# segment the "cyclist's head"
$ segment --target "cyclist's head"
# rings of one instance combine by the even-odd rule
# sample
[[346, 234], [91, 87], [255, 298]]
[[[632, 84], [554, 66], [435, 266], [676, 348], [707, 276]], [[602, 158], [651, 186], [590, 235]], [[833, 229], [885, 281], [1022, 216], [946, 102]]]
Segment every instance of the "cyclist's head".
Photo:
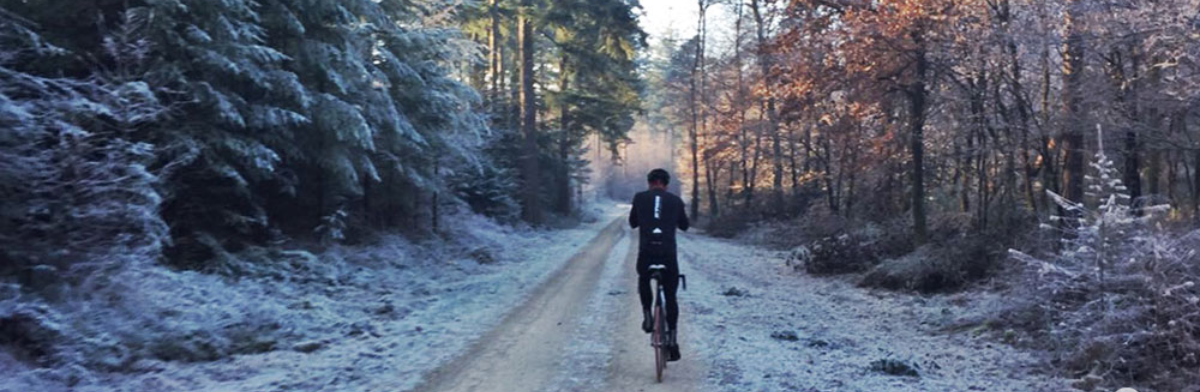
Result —
[[647, 176], [648, 183], [652, 186], [659, 186], [664, 188], [669, 184], [670, 180], [670, 176], [668, 172], [664, 169], [659, 168], [657, 169], [651, 170]]

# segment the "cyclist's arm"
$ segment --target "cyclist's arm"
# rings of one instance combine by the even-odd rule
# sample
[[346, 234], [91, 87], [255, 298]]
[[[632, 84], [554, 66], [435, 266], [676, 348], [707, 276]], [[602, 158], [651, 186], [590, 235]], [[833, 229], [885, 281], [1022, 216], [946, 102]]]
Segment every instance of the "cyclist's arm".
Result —
[[637, 199], [636, 196], [634, 200], [631, 204], [631, 208], [628, 220], [631, 228], [638, 228], [639, 224], [637, 219], [636, 208]]
[[681, 202], [679, 205], [679, 221], [677, 225], [678, 228], [683, 231], [688, 231], [690, 224], [686, 211], [685, 205]]

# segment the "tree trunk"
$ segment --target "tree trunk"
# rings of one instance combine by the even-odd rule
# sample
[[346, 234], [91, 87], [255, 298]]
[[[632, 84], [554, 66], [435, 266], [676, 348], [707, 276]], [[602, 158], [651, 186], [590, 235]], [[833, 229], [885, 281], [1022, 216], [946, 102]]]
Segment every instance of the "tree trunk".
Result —
[[[1142, 195], [1141, 173], [1140, 162], [1140, 151], [1137, 134], [1133, 128], [1126, 130], [1124, 144], [1125, 155], [1124, 174], [1124, 182], [1129, 192], [1132, 202], [1138, 202]], [[1140, 215], [1141, 208], [1136, 208], [1135, 213]]]
[[541, 210], [539, 200], [541, 175], [540, 177], [538, 141], [536, 118], [536, 100], [534, 89], [534, 77], [535, 43], [534, 27], [528, 14], [530, 12], [528, 2], [522, 8], [518, 23], [519, 27], [518, 33], [520, 44], [521, 62], [520, 91], [519, 100], [521, 116], [521, 128], [524, 136], [523, 161], [524, 186], [523, 193], [523, 218], [529, 223], [541, 223]]
[[[1027, 205], [1036, 215], [1039, 209], [1036, 196], [1034, 191], [1035, 173], [1031, 159], [1029, 141], [1031, 114], [1030, 104], [1021, 81], [1022, 71], [1018, 48], [1015, 39], [1010, 38], [1007, 43], [1008, 53], [1011, 65], [1010, 76], [1012, 93], [1017, 110], [1019, 122], [1021, 162], [1024, 173], [1024, 179], [1023, 190]], [[1009, 1], [1005, 0], [1004, 5], [1007, 14]]]
[[827, 137], [821, 137], [822, 150], [824, 151], [824, 156], [822, 160], [822, 165], [823, 177], [825, 181], [827, 190], [827, 200], [830, 211], [836, 214], [839, 210], [840, 202], [838, 198], [840, 189], [834, 181], [833, 174], [833, 166], [832, 162], [833, 158], [832, 147], [831, 143]]
[[516, 25], [516, 33], [512, 38], [511, 47], [516, 47], [516, 53], [511, 58], [512, 64], [510, 64], [513, 71], [509, 72], [509, 86], [508, 91], [509, 93], [507, 109], [504, 117], [507, 128], [511, 130], [522, 130], [522, 107], [520, 99], [522, 91], [523, 62], [523, 54], [521, 49], [522, 43], [521, 31], [523, 24], [519, 18]]
[[1175, 182], [1178, 177], [1178, 171], [1179, 155], [1174, 151], [1170, 151], [1167, 156], [1168, 166], [1167, 164], [1166, 187], [1167, 204], [1173, 208], [1178, 205], [1175, 192], [1176, 190]]
[[1043, 193], [1041, 191], [1042, 205], [1051, 208], [1049, 197], [1045, 191], [1060, 192], [1059, 179], [1057, 172], [1057, 164], [1059, 157], [1055, 140], [1050, 137], [1047, 129], [1050, 125], [1051, 102], [1050, 98], [1051, 86], [1051, 72], [1048, 47], [1043, 45], [1041, 57], [1043, 67], [1042, 110], [1042, 118], [1040, 130], [1040, 143], [1038, 151], [1042, 159], [1042, 166], [1041, 170]]
[[1010, 64], [1010, 75], [1009, 75], [1011, 91], [1017, 111], [1020, 136], [1019, 146], [1021, 157], [1021, 162], [1024, 173], [1023, 193], [1029, 208], [1036, 214], [1039, 209], [1033, 186], [1035, 172], [1031, 162], [1029, 141], [1031, 110], [1022, 82], [1022, 70], [1018, 47], [1015, 39], [1011, 37], [1009, 26], [1012, 20], [1010, 0], [1003, 0], [1000, 14], [1005, 34], [1008, 38], [1006, 44], [1007, 52]]
[[991, 197], [991, 190], [988, 172], [988, 161], [987, 136], [982, 128], [978, 133], [979, 145], [979, 156], [977, 160], [977, 172], [976, 176], [978, 196], [977, 197], [977, 212], [976, 221], [979, 228], [987, 228], [987, 223], [988, 209]]
[[[570, 109], [565, 101], [560, 108], [560, 123], [559, 158], [561, 166], [558, 178], [557, 195], [558, 193], [557, 211], [562, 214], [570, 214], [572, 207], [572, 192], [571, 185], [572, 161], [571, 153], [574, 147], [574, 142], [572, 138], [572, 133], [569, 129], [570, 125]], [[564, 53], [560, 60], [560, 75], [559, 92], [566, 92], [569, 88], [569, 79], [567, 57]]]
[[691, 125], [689, 130], [691, 157], [692, 179], [692, 183], [690, 207], [690, 213], [693, 219], [697, 219], [699, 210], [699, 168], [698, 133], [697, 129], [698, 125], [698, 113], [695, 90], [695, 73], [693, 73], [693, 77], [690, 82], [691, 86], [690, 91], [691, 100], [690, 104], [691, 108]]
[[811, 154], [812, 133], [813, 125], [805, 125], [804, 141], [803, 143], [805, 147], [804, 152], [803, 166], [802, 173], [807, 175], [811, 170]]
[[[847, 195], [846, 195], [844, 203], [845, 207], [844, 214], [845, 218], [852, 218], [852, 214], [855, 203], [856, 190], [858, 170], [854, 170], [852, 169], [849, 174]], [[850, 168], [857, 168], [858, 162], [858, 149], [852, 149], [849, 151], [850, 157]]]
[[710, 156], [706, 156], [705, 164], [706, 170], [706, 187], [708, 192], [710, 212], [710, 218], [717, 218], [720, 214], [720, 207], [717, 199], [716, 186], [716, 179], [719, 175], [719, 167], [714, 159]]
[[[964, 179], [965, 173], [964, 167], [965, 153], [958, 140], [953, 140], [953, 170], [951, 180], [951, 185], [952, 196], [958, 201], [959, 207], [959, 212], [964, 212], [968, 211], [968, 205], [966, 185], [969, 182]], [[971, 138], [968, 135], [967, 139]]]
[[1156, 149], [1150, 149], [1150, 154], [1147, 166], [1147, 176], [1146, 180], [1148, 185], [1147, 193], [1151, 196], [1157, 196], [1161, 194], [1160, 180], [1161, 178], [1162, 155], [1160, 150]]
[[[751, 164], [750, 176], [747, 189], [746, 200], [746, 204], [748, 208], [752, 207], [754, 193], [757, 182], [762, 149], [761, 145], [762, 141], [762, 134], [761, 127], [755, 127], [754, 149]], [[759, 117], [759, 123], [762, 124], [764, 113], [760, 110]]]
[[503, 47], [501, 31], [501, 23], [499, 5], [501, 0], [491, 0], [489, 10], [490, 23], [489, 36], [489, 66], [490, 68], [489, 89], [487, 97], [490, 113], [494, 115], [498, 113], [496, 104], [501, 98], [503, 94], [501, 90], [503, 85], [502, 80], [504, 76], [503, 63]]
[[[706, 170], [705, 179], [708, 196], [711, 218], [716, 218], [719, 214], [719, 203], [716, 197], [715, 184], [715, 179], [717, 175], [715, 165], [715, 151], [713, 147], [720, 144], [719, 134], [714, 142], [709, 142], [713, 137], [709, 131], [709, 94], [707, 80], [706, 56], [707, 52], [707, 20], [702, 13], [700, 22], [699, 47], [700, 56], [698, 57], [699, 67], [699, 103], [700, 119], [698, 132], [703, 136], [707, 146], [704, 155], [704, 166]], [[702, 0], [700, 5], [705, 6], [706, 1]]]
[[913, 41], [917, 48], [915, 68], [914, 83], [909, 89], [910, 107], [910, 145], [913, 162], [912, 173], [912, 213], [914, 225], [914, 233], [916, 244], [922, 244], [927, 241], [927, 233], [925, 203], [924, 164], [924, 129], [926, 105], [926, 76], [928, 65], [925, 50], [923, 32], [917, 31], [912, 34]]
[[781, 137], [778, 131], [778, 117], [775, 99], [769, 90], [774, 84], [771, 72], [773, 65], [773, 60], [767, 46], [766, 25], [759, 0], [750, 0], [751, 8], [756, 24], [756, 33], [758, 44], [757, 53], [766, 91], [767, 133], [771, 136], [773, 159], [773, 176], [772, 208], [776, 214], [784, 211], [783, 192], [783, 179], [784, 173]]
[[737, 171], [737, 162], [731, 160], [729, 164], [728, 186], [727, 186], [725, 198], [725, 203], [732, 208], [734, 201], [734, 189], [736, 185]]
[[[734, 43], [734, 65], [736, 72], [736, 102], [738, 113], [737, 127], [739, 136], [741, 177], [743, 194], [750, 188], [749, 156], [750, 141], [746, 126], [746, 115], [747, 109], [742, 56], [741, 45], [741, 39], [743, 8], [743, 2], [739, 1], [735, 4], [736, 13]], [[730, 185], [732, 190], [733, 184], [734, 171], [730, 171], [731, 178]], [[749, 207], [747, 198], [745, 207]]]
[[968, 133], [966, 139], [966, 146], [960, 167], [961, 174], [960, 197], [960, 209], [962, 213], [969, 213], [971, 210], [970, 196], [971, 192], [971, 168], [974, 166], [973, 159], [976, 149], [974, 141], [974, 134]]
[[699, 100], [697, 88], [697, 79], [701, 74], [701, 70], [704, 53], [703, 45], [704, 23], [707, 4], [705, 0], [699, 0], [699, 21], [697, 27], [697, 41], [696, 50], [691, 77], [689, 81], [690, 86], [689, 90], [691, 111], [690, 144], [692, 159], [692, 187], [690, 209], [692, 219], [699, 219], [699, 150], [698, 130], [699, 124]]
[[1192, 191], [1193, 214], [1193, 218], [1196, 223], [1200, 225], [1200, 148], [1193, 151], [1194, 159], [1194, 163]]
[[[1149, 156], [1147, 164], [1147, 195], [1156, 197], [1162, 194], [1161, 186], [1163, 158], [1163, 153], [1162, 149], [1155, 147], [1148, 148]], [[1148, 112], [1148, 126], [1151, 131], [1160, 135], [1164, 133], [1161, 128], [1162, 124], [1162, 115], [1156, 109], [1152, 108]]]
[[[1115, 99], [1117, 106], [1125, 111], [1130, 124], [1124, 133], [1122, 151], [1124, 162], [1122, 177], [1124, 184], [1127, 188], [1131, 199], [1135, 204], [1134, 213], [1140, 216], [1141, 210], [1136, 204], [1142, 194], [1140, 166], [1140, 150], [1136, 123], [1141, 121], [1137, 94], [1140, 89], [1141, 79], [1138, 75], [1139, 67], [1138, 57], [1134, 49], [1130, 48], [1129, 56], [1130, 66], [1128, 73], [1132, 73], [1132, 79], [1127, 76], [1124, 53], [1117, 49], [1113, 49], [1107, 58], [1107, 72], [1114, 89], [1117, 93]], [[1151, 109], [1151, 117], [1156, 117], [1155, 110]]]
[[791, 186], [793, 194], [793, 198], [797, 196], [799, 192], [799, 169], [797, 159], [797, 145], [793, 127], [789, 125], [788, 130], [789, 158]]
[[[968, 154], [974, 158], [975, 164], [976, 197], [977, 209], [975, 215], [975, 221], [978, 228], [986, 228], [987, 212], [989, 197], [988, 157], [989, 153], [988, 144], [988, 126], [986, 114], [987, 77], [985, 68], [981, 65], [980, 69], [970, 84], [972, 88], [969, 105], [974, 125], [974, 135], [976, 144], [973, 146], [969, 145]], [[969, 206], [963, 210], [969, 212]]]
[[[1082, 91], [1085, 49], [1083, 34], [1080, 27], [1079, 8], [1080, 0], [1068, 0], [1068, 9], [1065, 18], [1067, 38], [1063, 54], [1063, 87], [1064, 111], [1066, 122], [1062, 138], [1062, 146], [1066, 155], [1063, 171], [1063, 187], [1066, 198], [1074, 202], [1083, 202], [1084, 192], [1085, 148], [1084, 144], [1085, 120], [1082, 111]], [[1067, 221], [1072, 221], [1076, 217], [1071, 216]]]
[[[1180, 204], [1177, 199], [1175, 182], [1178, 180], [1177, 166], [1185, 166], [1186, 171], [1186, 157], [1183, 151], [1176, 149], [1171, 153], [1173, 160], [1172, 169], [1168, 176], [1167, 182], [1169, 201], [1172, 208], [1179, 208]], [[1172, 114], [1170, 118], [1171, 124], [1169, 139], [1182, 138], [1186, 136], [1182, 134], [1187, 130], [1185, 120], [1186, 122], [1185, 111], [1179, 111]]]

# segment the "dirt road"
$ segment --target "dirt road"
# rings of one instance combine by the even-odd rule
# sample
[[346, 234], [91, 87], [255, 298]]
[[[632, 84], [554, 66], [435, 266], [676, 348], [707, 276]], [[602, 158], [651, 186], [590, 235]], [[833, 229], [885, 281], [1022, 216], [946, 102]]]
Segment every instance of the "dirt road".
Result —
[[[637, 304], [634, 264], [636, 260], [636, 239], [632, 239], [621, 218], [608, 226], [567, 263], [554, 277], [505, 317], [502, 324], [482, 338], [460, 358], [435, 371], [416, 391], [555, 391], [560, 390], [695, 391], [704, 377], [698, 353], [688, 352], [688, 360], [672, 363], [662, 384], [654, 381], [653, 359], [646, 334], [640, 331], [640, 309]], [[685, 337], [682, 343], [686, 348], [689, 343]]]
[[[610, 224], [523, 303], [515, 307], [496, 328], [475, 342], [466, 354], [433, 372], [416, 390], [423, 391], [951, 391], [1066, 391], [1064, 382], [1044, 375], [1032, 354], [964, 334], [948, 335], [937, 332], [937, 325], [972, 307], [968, 297], [916, 297], [904, 294], [867, 291], [837, 279], [816, 278], [794, 272], [771, 252], [702, 235], [686, 234], [681, 241], [681, 271], [689, 276], [690, 291], [681, 292], [680, 340], [685, 360], [670, 364], [663, 383], [655, 383], [648, 337], [641, 330], [634, 269], [637, 241], [620, 219]], [[879, 364], [891, 361], [913, 366], [912, 374], [878, 370]]]

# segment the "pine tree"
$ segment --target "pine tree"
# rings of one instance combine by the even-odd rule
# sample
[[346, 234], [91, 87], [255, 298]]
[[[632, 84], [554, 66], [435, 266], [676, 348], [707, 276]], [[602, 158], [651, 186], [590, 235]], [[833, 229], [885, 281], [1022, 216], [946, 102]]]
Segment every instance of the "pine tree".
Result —
[[1097, 125], [1098, 149], [1090, 165], [1094, 173], [1085, 175], [1083, 179], [1085, 184], [1085, 202], [1075, 202], [1052, 191], [1046, 192], [1065, 214], [1052, 216], [1051, 220], [1056, 222], [1069, 221], [1078, 223], [1058, 226], [1042, 224], [1043, 229], [1060, 231], [1062, 245], [1061, 264], [1053, 269], [1071, 278], [1088, 277], [1090, 271], [1094, 271], [1096, 280], [1102, 285], [1106, 285], [1106, 275], [1116, 260], [1116, 255], [1129, 254], [1127, 247], [1134, 245], [1130, 240], [1156, 212], [1168, 210], [1170, 206], [1154, 206], [1146, 208], [1147, 215], [1141, 217], [1134, 213], [1128, 190], [1123, 183], [1121, 173], [1104, 149], [1103, 133]]
[[582, 146], [587, 134], [597, 134], [611, 149], [625, 140], [625, 136], [634, 124], [634, 116], [641, 112], [641, 95], [643, 87], [638, 72], [637, 55], [645, 45], [645, 34], [638, 25], [631, 6], [625, 1], [608, 0], [604, 1], [557, 1], [545, 11], [544, 24], [551, 27], [554, 46], [558, 53], [558, 68], [559, 90], [549, 93], [548, 106], [559, 115], [557, 127], [552, 131], [553, 147], [547, 157], [555, 164], [553, 176], [553, 193], [557, 195], [556, 209], [566, 214], [571, 208], [572, 181], [580, 181], [579, 171], [585, 168]]
[[[446, 44], [456, 37], [452, 31], [419, 27], [413, 3], [398, 1], [307, 2], [230, 0], [217, 3], [187, 0], [170, 1], [13, 3], [12, 16], [18, 15], [40, 31], [39, 42], [54, 42], [58, 54], [23, 60], [29, 69], [43, 69], [80, 80], [101, 73], [137, 77], [145, 88], [121, 87], [123, 92], [143, 94], [138, 102], [154, 100], [171, 110], [172, 115], [148, 120], [123, 135], [130, 141], [147, 145], [147, 167], [161, 173], [162, 215], [172, 230], [168, 255], [177, 265], [203, 267], [216, 256], [286, 235], [306, 237], [318, 230], [327, 237], [332, 219], [347, 232], [378, 216], [377, 223], [399, 224], [398, 218], [414, 217], [424, 195], [448, 188], [438, 171], [471, 168], [482, 171], [479, 157], [486, 128], [476, 110], [479, 95], [450, 76], [443, 67], [458, 55]], [[120, 34], [121, 20], [140, 26], [134, 54], [143, 60], [137, 75], [105, 53], [116, 41], [103, 38]], [[64, 22], [63, 14], [89, 23]]]
[[178, 95], [179, 111], [187, 114], [164, 124], [145, 138], [160, 147], [162, 159], [190, 159], [167, 180], [168, 197], [163, 215], [171, 224], [175, 243], [169, 255], [177, 262], [188, 265], [205, 261], [218, 254], [269, 238], [272, 223], [265, 207], [267, 197], [259, 194], [263, 189], [279, 189], [282, 193], [295, 186], [295, 181], [284, 176], [283, 159], [297, 149], [291, 128], [312, 122], [303, 112], [314, 100], [295, 74], [280, 68], [287, 56], [267, 46], [256, 2], [233, 0], [220, 3], [193, 1], [172, 1], [154, 2], [128, 10], [147, 19], [155, 53], [162, 61], [155, 74]]
[[154, 94], [154, 87], [144, 82], [147, 43], [138, 38], [145, 24], [126, 16], [113, 32], [104, 36], [101, 58], [116, 66], [79, 78], [59, 76], [36, 65], [52, 62], [70, 63], [76, 53], [48, 42], [37, 30], [38, 25], [0, 8], [0, 124], [6, 130], [0, 138], [0, 196], [5, 207], [1, 208], [0, 257], [12, 260], [4, 268], [50, 263], [61, 270], [87, 265], [104, 265], [113, 261], [142, 261], [156, 258], [167, 239], [167, 227], [158, 214], [162, 198], [156, 188], [159, 176], [147, 166], [153, 156], [153, 146], [132, 139], [145, 125], [161, 120], [168, 110]]

